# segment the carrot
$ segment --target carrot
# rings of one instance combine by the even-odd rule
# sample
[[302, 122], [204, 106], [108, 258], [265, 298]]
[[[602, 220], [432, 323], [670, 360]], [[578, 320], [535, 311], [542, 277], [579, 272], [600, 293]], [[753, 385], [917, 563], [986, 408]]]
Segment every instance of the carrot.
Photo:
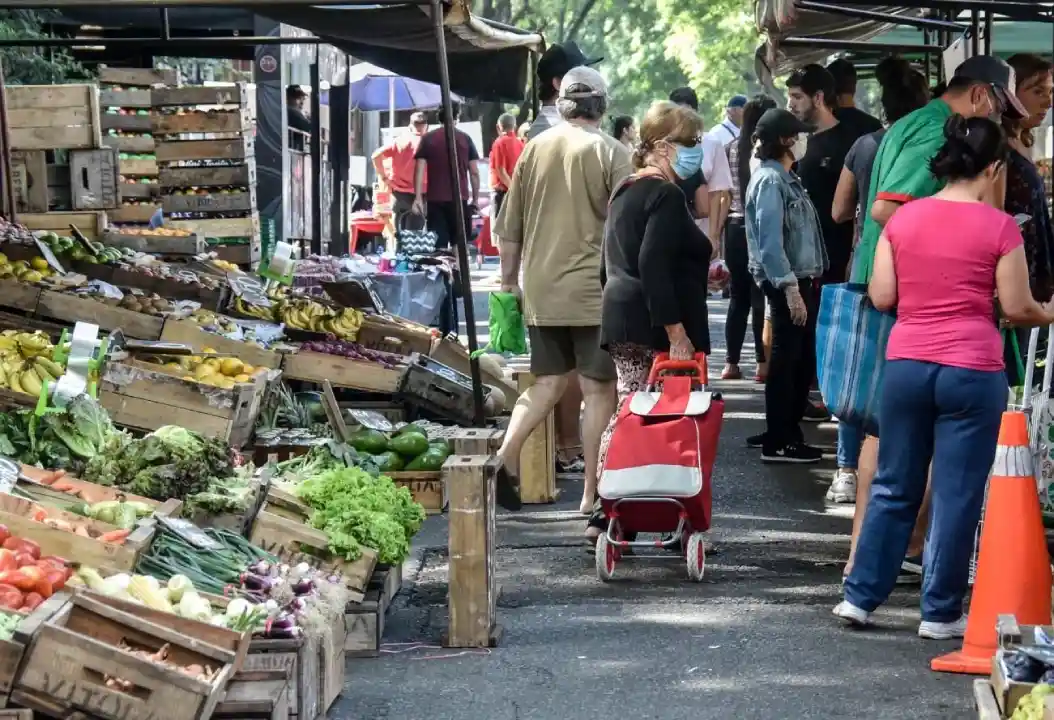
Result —
[[79, 494], [79, 488], [72, 483], [66, 480], [59, 480], [51, 485], [51, 489], [58, 491], [75, 495]]
[[32, 520], [36, 522], [43, 522], [49, 518], [47, 512], [42, 509], [38, 509], [33, 512], [32, 516]]
[[66, 475], [65, 470], [58, 470], [42, 475], [39, 482], [45, 485], [52, 485], [57, 481]]
[[130, 530], [126, 529], [118, 529], [100, 535], [97, 539], [103, 542], [119, 545], [123, 543], [130, 533]]

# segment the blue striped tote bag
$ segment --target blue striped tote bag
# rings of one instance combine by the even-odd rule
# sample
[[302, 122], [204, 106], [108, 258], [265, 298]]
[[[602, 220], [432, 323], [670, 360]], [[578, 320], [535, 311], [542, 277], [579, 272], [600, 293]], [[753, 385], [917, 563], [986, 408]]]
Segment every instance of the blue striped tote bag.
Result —
[[844, 283], [823, 286], [817, 320], [816, 349], [819, 386], [826, 406], [840, 420], [858, 424], [870, 433], [877, 433], [878, 408], [889, 335], [895, 321], [895, 315], [878, 311], [868, 299], [866, 284]]

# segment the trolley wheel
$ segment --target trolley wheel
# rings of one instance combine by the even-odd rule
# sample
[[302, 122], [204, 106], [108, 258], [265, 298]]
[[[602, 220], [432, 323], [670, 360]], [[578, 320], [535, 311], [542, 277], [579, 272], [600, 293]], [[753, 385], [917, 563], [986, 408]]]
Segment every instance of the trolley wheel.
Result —
[[705, 547], [704, 534], [696, 532], [690, 535], [686, 544], [686, 562], [689, 579], [695, 582], [699, 582], [703, 579], [705, 567]]
[[617, 556], [616, 548], [609, 542], [606, 532], [598, 536], [595, 551], [595, 563], [598, 578], [604, 582], [610, 581], [613, 577], [615, 571]]

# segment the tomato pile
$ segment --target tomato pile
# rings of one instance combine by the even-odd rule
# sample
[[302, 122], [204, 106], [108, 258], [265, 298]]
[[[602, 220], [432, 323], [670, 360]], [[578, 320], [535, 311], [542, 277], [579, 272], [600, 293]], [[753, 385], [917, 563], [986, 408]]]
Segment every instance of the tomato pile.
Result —
[[0, 525], [0, 609], [30, 612], [55, 592], [62, 589], [74, 571], [67, 561], [55, 556], [41, 557], [41, 547], [33, 541], [13, 536], [5, 525]]

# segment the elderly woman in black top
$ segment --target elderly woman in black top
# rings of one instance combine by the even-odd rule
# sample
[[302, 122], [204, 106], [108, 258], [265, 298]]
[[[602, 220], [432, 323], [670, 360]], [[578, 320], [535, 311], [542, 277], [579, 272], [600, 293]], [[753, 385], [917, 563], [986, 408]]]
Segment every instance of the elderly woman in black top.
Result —
[[[611, 199], [605, 229], [602, 271], [603, 297], [600, 340], [616, 364], [619, 405], [632, 393], [642, 389], [656, 353], [668, 351], [673, 359], [689, 359], [697, 352], [711, 352], [706, 303], [708, 268], [714, 250], [710, 241], [693, 221], [678, 183], [698, 170], [698, 148], [703, 124], [701, 118], [690, 108], [666, 101], [654, 104], [639, 125], [639, 145], [633, 157], [637, 172], [617, 187]], [[594, 538], [607, 523], [597, 505], [590, 520], [589, 537]], [[601, 441], [599, 466], [602, 470], [617, 410]]]

